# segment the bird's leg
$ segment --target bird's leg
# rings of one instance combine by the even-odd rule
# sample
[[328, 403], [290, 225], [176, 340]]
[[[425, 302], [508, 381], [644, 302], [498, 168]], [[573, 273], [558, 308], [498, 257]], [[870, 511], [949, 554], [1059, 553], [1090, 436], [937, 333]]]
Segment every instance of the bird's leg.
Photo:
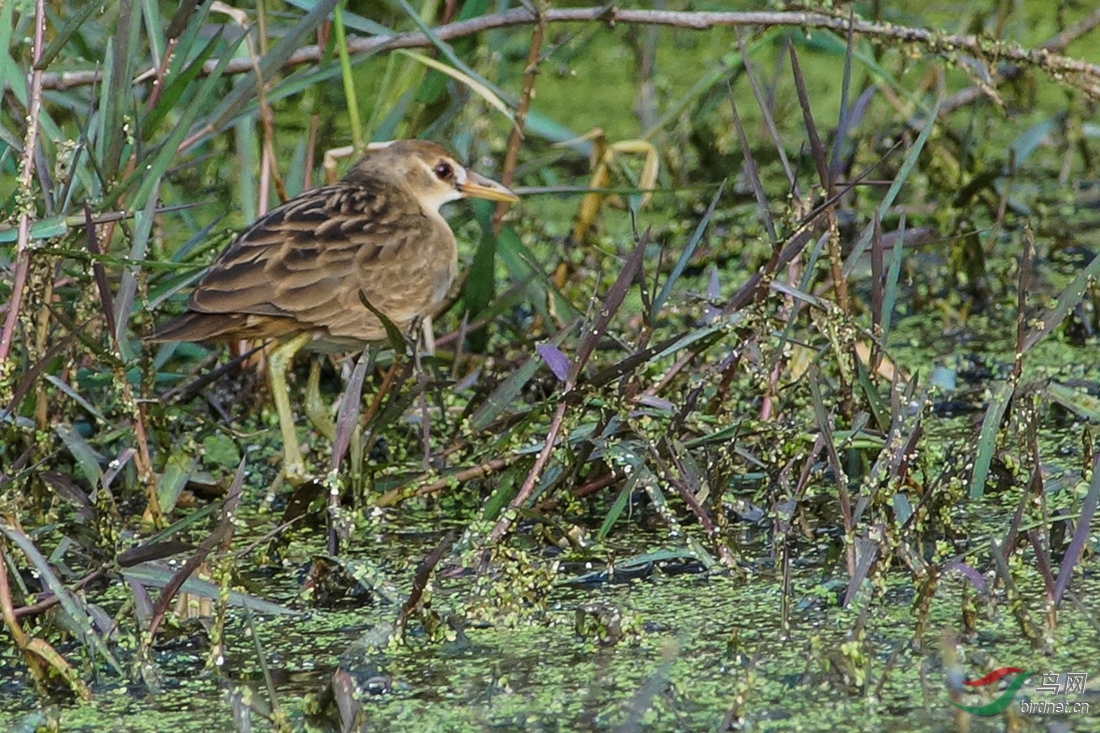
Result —
[[286, 369], [296, 353], [312, 339], [311, 334], [303, 333], [278, 346], [269, 354], [268, 361], [270, 385], [278, 414], [284, 447], [284, 474], [290, 483], [301, 483], [306, 477], [304, 464], [302, 459], [289, 400], [288, 387], [286, 381]]
[[[434, 356], [435, 352], [435, 343], [432, 318], [430, 314], [423, 317], [421, 324], [423, 343], [425, 353], [430, 356]], [[418, 346], [414, 343], [414, 352]]]
[[319, 385], [321, 366], [320, 362], [314, 358], [311, 367], [307, 387], [304, 406], [307, 417], [317, 430], [331, 442], [335, 442], [336, 427], [328, 413], [326, 405], [321, 397]]
[[361, 468], [363, 464], [363, 452], [364, 448], [363, 437], [363, 429], [361, 425], [357, 424], [352, 433], [349, 443], [349, 453], [350, 459], [352, 486], [356, 485], [361, 477]]

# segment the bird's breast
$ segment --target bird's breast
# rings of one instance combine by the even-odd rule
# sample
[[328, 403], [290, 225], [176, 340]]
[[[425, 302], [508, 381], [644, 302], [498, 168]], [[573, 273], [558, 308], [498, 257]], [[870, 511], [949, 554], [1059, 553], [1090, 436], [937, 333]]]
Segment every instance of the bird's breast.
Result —
[[[417, 319], [431, 315], [446, 298], [457, 274], [457, 249], [455, 237], [442, 217], [426, 213], [406, 219], [400, 231], [395, 230], [393, 236], [399, 240], [361, 258], [359, 281], [364, 287], [364, 294], [374, 307], [382, 312], [397, 325], [403, 328]], [[377, 318], [364, 314], [367, 321], [374, 322]]]
[[429, 313], [444, 301], [457, 275], [457, 247], [454, 235], [446, 221], [438, 213], [434, 216], [439, 220], [436, 226], [437, 235], [432, 238], [431, 245], [425, 259], [427, 265], [424, 276], [431, 289], [431, 302], [428, 309]]

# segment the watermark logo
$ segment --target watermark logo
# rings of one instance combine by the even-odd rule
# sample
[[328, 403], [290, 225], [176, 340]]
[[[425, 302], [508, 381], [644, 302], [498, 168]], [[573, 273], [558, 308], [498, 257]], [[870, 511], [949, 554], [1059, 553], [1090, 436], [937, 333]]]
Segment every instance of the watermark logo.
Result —
[[[960, 709], [977, 716], [990, 716], [999, 714], [1009, 707], [1025, 682], [1036, 673], [1013, 667], [1005, 667], [993, 671], [978, 680], [968, 680], [962, 683], [970, 687], [978, 688], [997, 683], [1003, 678], [1012, 674], [1016, 675], [996, 699], [984, 705], [970, 706], [960, 704], [952, 700], [951, 704]], [[1040, 676], [1040, 682], [1034, 690], [1037, 695], [1045, 694], [1049, 696], [1084, 693], [1087, 673], [1045, 673]], [[1020, 703], [1020, 712], [1024, 714], [1044, 714], [1089, 713], [1089, 703], [1064, 700], [1025, 700]]]
[[1034, 674], [1015, 667], [1004, 667], [993, 671], [978, 680], [965, 680], [964, 684], [971, 687], [983, 687], [997, 682], [1004, 677], [1010, 674], [1017, 674], [1007, 688], [993, 701], [984, 705], [976, 706], [968, 706], [957, 703], [952, 700], [951, 704], [971, 714], [982, 716], [991, 716], [1003, 712], [1012, 702], [1021, 687], [1028, 678]]
[[[1084, 693], [1087, 679], [1087, 673], [1077, 673], [1069, 672], [1062, 675], [1055, 673], [1048, 673], [1041, 675], [1040, 682], [1034, 691], [1038, 694], [1045, 694], [1052, 696], [1059, 694], [1064, 696], [1073, 693], [1080, 695]], [[1091, 705], [1087, 702], [1064, 700], [1040, 700], [1023, 701], [1020, 706], [1021, 712], [1027, 714], [1074, 714], [1078, 713], [1089, 714]]]

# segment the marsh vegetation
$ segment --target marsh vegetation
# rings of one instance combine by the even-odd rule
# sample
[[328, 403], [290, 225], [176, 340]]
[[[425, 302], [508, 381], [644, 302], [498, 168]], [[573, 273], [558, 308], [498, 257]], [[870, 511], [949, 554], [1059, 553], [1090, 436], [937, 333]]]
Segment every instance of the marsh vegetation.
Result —
[[[0, 727], [13, 730], [943, 730], [1085, 730], [1094, 718], [1073, 713], [1022, 715], [1021, 699], [1097, 704], [1093, 679], [1076, 690], [1065, 675], [1091, 672], [1100, 647], [1093, 518], [1100, 498], [1100, 241], [1098, 200], [1100, 13], [1073, 3], [848, 4], [811, 9], [666, 2], [657, 10], [530, 3], [368, 2], [48, 4], [0, 3], [4, 103], [0, 115], [0, 612]], [[282, 479], [282, 442], [262, 371], [267, 345], [148, 344], [142, 338], [184, 307], [189, 290], [220, 250], [261, 213], [347, 169], [333, 150], [412, 136], [431, 139], [522, 195], [507, 211], [485, 201], [449, 205], [464, 277], [434, 324], [434, 353], [401, 333], [361, 353], [297, 359], [290, 380], [298, 397], [319, 358], [322, 394], [337, 407], [335, 442], [297, 426], [311, 480], [295, 487]], [[1035, 673], [1014, 701], [989, 718], [962, 710], [996, 702], [1008, 685], [964, 686], [1004, 666]], [[1039, 686], [1049, 672], [1063, 677], [1053, 693]]]

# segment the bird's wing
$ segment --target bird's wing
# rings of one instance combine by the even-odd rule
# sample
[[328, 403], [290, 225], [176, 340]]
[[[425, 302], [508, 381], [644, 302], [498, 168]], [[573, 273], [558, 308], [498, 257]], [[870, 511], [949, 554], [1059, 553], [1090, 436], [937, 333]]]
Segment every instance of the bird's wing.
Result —
[[[374, 321], [374, 330], [381, 330], [377, 320], [360, 304], [359, 290], [374, 304], [376, 298], [383, 302], [401, 285], [384, 276], [420, 240], [431, 235], [433, 224], [408, 192], [397, 190], [379, 190], [369, 186], [340, 183], [309, 191], [267, 213], [238, 236], [211, 267], [191, 295], [190, 309], [204, 314], [243, 314], [290, 318], [307, 327], [335, 329], [363, 320], [364, 314]], [[371, 277], [372, 271], [383, 277]]]

